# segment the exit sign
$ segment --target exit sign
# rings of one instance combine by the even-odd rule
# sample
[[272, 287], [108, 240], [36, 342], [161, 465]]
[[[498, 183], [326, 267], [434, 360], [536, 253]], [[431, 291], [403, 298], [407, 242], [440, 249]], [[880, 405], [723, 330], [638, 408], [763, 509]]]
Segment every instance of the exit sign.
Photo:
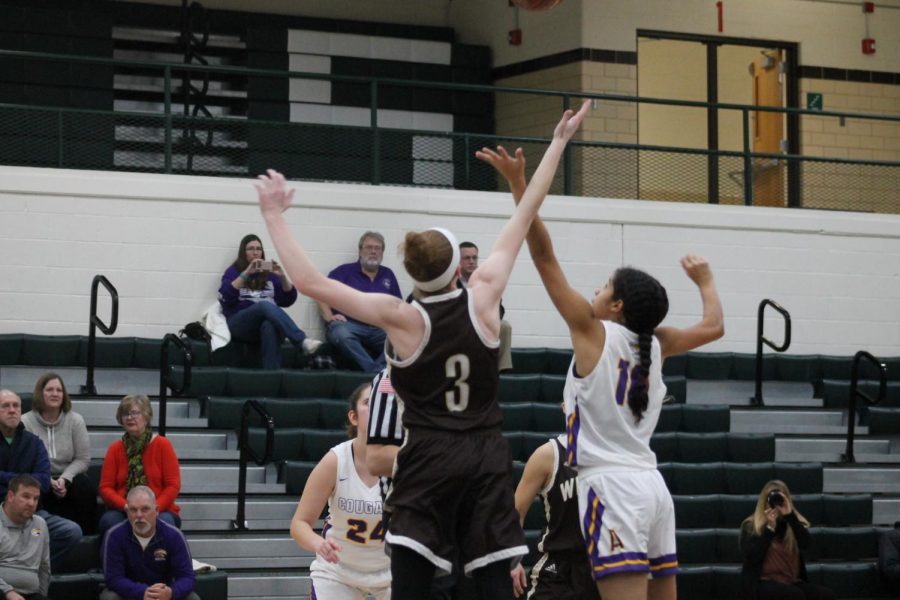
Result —
[[808, 92], [806, 96], [806, 107], [808, 110], [823, 111], [823, 93]]

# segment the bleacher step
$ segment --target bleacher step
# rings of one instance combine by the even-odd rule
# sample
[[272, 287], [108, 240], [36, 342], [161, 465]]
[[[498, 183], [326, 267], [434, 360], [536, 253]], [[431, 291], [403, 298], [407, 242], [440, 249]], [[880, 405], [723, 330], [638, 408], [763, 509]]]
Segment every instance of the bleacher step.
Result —
[[[846, 440], [841, 438], [777, 438], [776, 443], [776, 461], [785, 462], [816, 462], [831, 463], [842, 462], [846, 447]], [[891, 462], [900, 463], [900, 454], [891, 454], [891, 444], [890, 440], [866, 439], [856, 439], [854, 443], [854, 453], [858, 462]]]
[[[193, 418], [175, 417], [167, 415], [166, 423], [167, 429], [167, 435], [171, 435], [173, 429], [206, 429], [208, 426], [208, 419], [192, 417]], [[109, 428], [121, 428], [115, 419], [115, 414], [114, 410], [108, 418], [98, 419], [91, 421], [86, 420], [86, 424], [89, 429], [104, 427]], [[158, 429], [158, 416], [155, 412], [151, 424], [155, 432]], [[118, 429], [119, 435], [121, 438], [121, 429]], [[77, 410], [77, 406], [74, 410]]]
[[[711, 404], [737, 406], [749, 406], [751, 397], [755, 395], [755, 382], [751, 381], [730, 380], [706, 380], [688, 379], [686, 383], [687, 389], [687, 402], [691, 404]], [[813, 385], [805, 382], [795, 382], [765, 381], [763, 388], [763, 398], [766, 405], [776, 407], [788, 406], [793, 407], [822, 407], [823, 403], [822, 399], [813, 397]]]
[[895, 466], [889, 467], [862, 467], [830, 468], [826, 467], [823, 472], [823, 491], [827, 493], [877, 493], [900, 494], [900, 467]]
[[[229, 464], [202, 464], [194, 463], [181, 466], [181, 494], [236, 494], [238, 490], [239, 467], [237, 462]], [[273, 465], [260, 466], [254, 465], [247, 465], [247, 483], [248, 493], [285, 493], [285, 486], [277, 483], [277, 468]]]
[[884, 496], [873, 498], [873, 524], [878, 525], [892, 526], [896, 522], [900, 522], [900, 497]]
[[286, 531], [270, 533], [241, 532], [212, 534], [195, 534], [189, 536], [192, 555], [197, 559], [226, 569], [279, 568], [308, 568], [315, 555], [298, 546]]
[[[761, 433], [814, 435], [846, 435], [846, 428], [844, 413], [838, 410], [794, 410], [790, 411], [776, 410], [768, 410], [763, 407], [753, 409], [731, 409], [730, 414], [730, 431], [734, 433]], [[867, 427], [857, 426], [856, 431], [857, 435], [865, 435], [869, 432]]]
[[[220, 431], [200, 430], [196, 431], [168, 431], [166, 436], [172, 444], [179, 457], [183, 451], [189, 449], [222, 450], [236, 449], [237, 445], [237, 437], [234, 432]], [[104, 458], [107, 447], [113, 442], [122, 438], [122, 429], [94, 430], [89, 431], [92, 458]]]
[[[88, 426], [114, 426], [118, 425], [115, 419], [116, 410], [119, 404], [119, 399], [109, 398], [78, 397], [73, 399], [73, 409], [83, 416]], [[200, 401], [195, 399], [189, 400], [180, 400], [169, 399], [166, 404], [167, 418], [167, 424], [171, 424], [171, 419], [200, 419]], [[160, 410], [158, 401], [152, 400], [151, 405], [153, 412], [153, 423], [155, 427], [158, 423], [158, 417]]]
[[311, 582], [309, 575], [250, 573], [229, 573], [228, 590], [229, 599], [234, 600], [238, 598], [249, 598], [258, 599], [263, 597], [281, 600], [295, 599], [299, 600], [309, 598]]
[[[180, 499], [178, 503], [181, 507], [182, 529], [186, 531], [225, 531], [230, 530], [237, 511], [237, 498], [232, 496], [216, 498], [200, 497]], [[287, 530], [295, 510], [297, 499], [292, 498], [248, 498], [245, 505], [245, 516], [249, 530]]]
[[[99, 394], [110, 395], [145, 394], [150, 396], [159, 394], [159, 370], [131, 368], [95, 369], [94, 376], [95, 387]], [[18, 366], [2, 366], [0, 370], [0, 381], [3, 387], [18, 392], [32, 392], [37, 379], [50, 369], [46, 367]], [[61, 367], [52, 369], [63, 378], [70, 394], [78, 393], [81, 385], [86, 382], [87, 370], [83, 367]]]

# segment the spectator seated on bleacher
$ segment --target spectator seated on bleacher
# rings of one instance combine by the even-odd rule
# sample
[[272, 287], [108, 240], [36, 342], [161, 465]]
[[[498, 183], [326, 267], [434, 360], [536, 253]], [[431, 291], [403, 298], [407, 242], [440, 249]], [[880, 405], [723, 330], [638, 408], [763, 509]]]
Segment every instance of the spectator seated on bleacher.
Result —
[[50, 570], [49, 533], [45, 521], [35, 513], [41, 493], [40, 483], [33, 477], [27, 474], [20, 474], [10, 480], [5, 500], [0, 511], [0, 591], [6, 599], [25, 598], [29, 600], [45, 600], [49, 588]]
[[[3, 437], [0, 441], [0, 495], [6, 496], [8, 483], [18, 475], [24, 473], [30, 475], [40, 483], [42, 493], [50, 491], [50, 464], [45, 446], [38, 437], [26, 430], [22, 421], [20, 396], [9, 390], [0, 389], [0, 433]], [[45, 520], [50, 536], [50, 562], [56, 562], [78, 543], [82, 536], [82, 531], [77, 524], [58, 515], [48, 513], [46, 510], [38, 510], [37, 514]]]
[[795, 509], [789, 489], [783, 481], [773, 480], [765, 484], [759, 496], [754, 513], [745, 519], [741, 526], [740, 537], [740, 547], [743, 558], [741, 578], [741, 599], [748, 600], [836, 600], [835, 594], [827, 588], [809, 582], [804, 555], [810, 543], [809, 522]]
[[880, 571], [890, 590], [900, 596], [900, 521], [894, 523], [894, 529], [884, 532], [880, 535], [879, 542], [878, 563]]
[[32, 398], [32, 409], [21, 418], [26, 430], [39, 437], [46, 447], [50, 463], [50, 489], [41, 495], [41, 507], [49, 513], [66, 518], [78, 524], [86, 536], [95, 533], [97, 526], [97, 488], [87, 476], [90, 459], [90, 442], [84, 418], [72, 409], [72, 403], [62, 378], [55, 373], [47, 372], [37, 380]]
[[153, 490], [143, 485], [137, 485], [128, 491], [126, 509], [128, 523], [122, 522], [111, 529], [103, 542], [102, 559], [106, 588], [100, 595], [100, 600], [144, 600], [149, 598], [163, 600], [201, 600], [194, 591], [195, 579], [191, 556], [186, 540], [181, 532], [161, 518]]
[[154, 504], [159, 508], [159, 517], [173, 527], [180, 527], [179, 508], [175, 502], [180, 490], [180, 469], [177, 457], [170, 441], [165, 437], [154, 435], [151, 428], [152, 408], [149, 398], [143, 394], [124, 396], [117, 409], [116, 418], [125, 431], [121, 439], [110, 444], [103, 462], [99, 491], [107, 509], [100, 519], [99, 528], [101, 536], [113, 526], [126, 520], [127, 493], [138, 485], [148, 486], [155, 494]]
[[260, 345], [264, 369], [277, 369], [282, 367], [281, 343], [285, 338], [309, 355], [314, 352], [322, 342], [307, 337], [282, 308], [292, 306], [298, 295], [296, 290], [277, 261], [265, 259], [265, 253], [260, 238], [250, 233], [241, 240], [236, 260], [223, 274], [219, 291], [219, 298], [232, 340]]
[[[342, 355], [353, 363], [354, 367], [365, 372], [375, 373], [385, 367], [384, 348], [386, 334], [382, 329], [356, 320], [333, 309], [322, 302], [318, 302], [321, 315], [327, 326], [326, 338], [328, 342], [337, 348]], [[382, 265], [385, 243], [384, 237], [379, 232], [365, 231], [358, 241], [358, 260], [353, 262], [340, 265], [329, 272], [328, 277], [363, 293], [382, 293], [402, 298], [398, 282], [395, 275], [391, 269]]]

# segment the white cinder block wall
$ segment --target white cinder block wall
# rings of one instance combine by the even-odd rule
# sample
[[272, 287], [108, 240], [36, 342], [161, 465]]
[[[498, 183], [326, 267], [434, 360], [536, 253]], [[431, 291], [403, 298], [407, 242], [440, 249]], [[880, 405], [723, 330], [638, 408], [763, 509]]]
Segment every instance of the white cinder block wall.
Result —
[[[619, 265], [628, 264], [648, 269], [668, 287], [671, 307], [668, 322], [685, 326], [700, 317], [699, 294], [680, 269], [677, 259], [688, 251], [705, 255], [713, 264], [726, 313], [726, 337], [706, 350], [754, 352], [757, 304], [765, 296], [779, 302], [794, 315], [792, 353], [850, 354], [861, 348], [882, 356], [900, 356], [900, 216], [579, 198], [549, 197], [542, 210], [569, 281], [588, 297]], [[272, 253], [249, 180], [0, 167], [0, 333], [87, 334], [90, 280], [96, 272], [106, 275], [118, 289], [121, 298], [118, 335], [158, 337], [196, 319], [215, 298], [222, 272], [234, 259], [240, 237], [249, 232], [259, 233]], [[388, 240], [385, 263], [396, 271], [404, 293], [412, 289], [395, 251], [405, 231], [435, 225], [451, 227], [459, 238], [474, 241], [486, 257], [496, 234], [513, 205], [507, 194], [298, 182], [294, 208], [287, 214], [295, 232], [322, 271], [355, 258], [358, 236], [366, 229], [380, 230]], [[551, 305], [524, 250], [513, 273], [504, 300], [514, 331], [513, 346], [569, 346], [566, 329]], [[313, 336], [322, 336], [322, 325], [313, 301], [302, 297], [288, 312]], [[767, 318], [768, 337], [781, 340], [780, 318]], [[108, 316], [108, 303], [101, 302], [101, 317]]]

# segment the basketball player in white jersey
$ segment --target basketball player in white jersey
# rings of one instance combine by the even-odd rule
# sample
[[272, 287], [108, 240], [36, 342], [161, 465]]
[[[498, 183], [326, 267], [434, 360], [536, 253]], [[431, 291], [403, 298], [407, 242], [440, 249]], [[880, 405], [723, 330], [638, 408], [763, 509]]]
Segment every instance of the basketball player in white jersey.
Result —
[[[385, 530], [382, 524], [382, 502], [378, 476], [370, 474], [366, 466], [365, 453], [370, 383], [358, 387], [351, 396], [348, 414], [350, 440], [333, 447], [310, 474], [291, 523], [291, 537], [303, 548], [317, 554], [310, 567], [312, 579], [311, 600], [364, 600], [370, 594], [377, 600], [389, 600], [391, 595], [390, 563], [384, 549]], [[320, 536], [312, 529], [327, 501], [329, 514]]]
[[[704, 314], [698, 323], [685, 329], [658, 326], [668, 311], [667, 293], [658, 281], [645, 273], [631, 268], [619, 268], [602, 289], [598, 289], [591, 302], [570, 286], [554, 254], [549, 234], [540, 217], [534, 218], [526, 238], [533, 261], [551, 299], [570, 329], [574, 355], [567, 377], [564, 398], [567, 421], [567, 463], [578, 468], [579, 506], [587, 551], [601, 597], [619, 600], [671, 600], [677, 597], [674, 507], [649, 445], [666, 390], [662, 381], [661, 364], [666, 357], [683, 353], [720, 338], [724, 333], [722, 308], [707, 261], [691, 254], [681, 259], [682, 268], [700, 291]], [[497, 152], [484, 150], [479, 157], [505, 175], [517, 199], [525, 187], [524, 158], [520, 148], [512, 158], [500, 147]]]

